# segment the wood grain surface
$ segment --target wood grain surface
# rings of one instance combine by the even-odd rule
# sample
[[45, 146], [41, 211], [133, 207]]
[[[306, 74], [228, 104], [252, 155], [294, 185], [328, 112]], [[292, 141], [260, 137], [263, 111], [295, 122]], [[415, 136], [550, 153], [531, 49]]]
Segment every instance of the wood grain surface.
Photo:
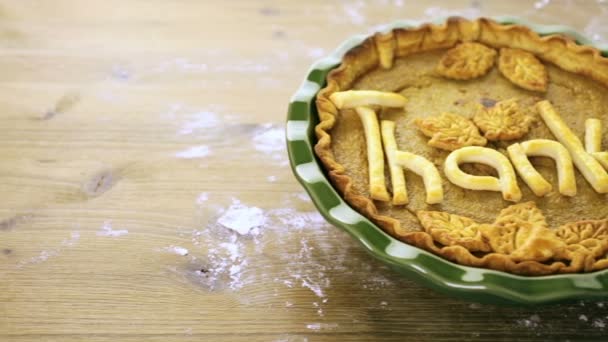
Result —
[[[346, 234], [324, 222], [290, 172], [284, 146], [283, 124], [288, 102], [311, 63], [351, 35], [400, 18], [427, 19], [454, 14], [469, 16], [515, 14], [542, 23], [569, 24], [599, 40], [608, 39], [606, 4], [602, 1], [353, 1], [160, 1], [156, 0], [54, 1], [0, 1], [0, 341], [361, 341], [384, 340], [419, 341], [605, 340], [608, 333], [608, 302], [581, 302], [530, 308], [481, 305], [448, 298], [399, 276], [374, 260]], [[251, 231], [242, 236], [230, 228]]]

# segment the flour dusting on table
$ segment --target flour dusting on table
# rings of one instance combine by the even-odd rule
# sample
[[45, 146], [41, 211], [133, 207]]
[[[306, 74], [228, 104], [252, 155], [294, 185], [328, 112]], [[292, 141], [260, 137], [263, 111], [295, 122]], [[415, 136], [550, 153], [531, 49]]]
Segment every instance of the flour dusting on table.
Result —
[[233, 204], [228, 208], [218, 220], [217, 222], [223, 226], [232, 230], [242, 235], [248, 234], [252, 229], [264, 225], [266, 221], [266, 217], [262, 209], [255, 207], [249, 207], [244, 205], [237, 200], [233, 200]]
[[286, 160], [285, 137], [285, 129], [283, 125], [279, 126], [271, 124], [265, 124], [260, 126], [260, 127], [255, 133], [252, 140], [254, 148], [258, 151], [268, 156], [277, 161], [282, 161]]
[[164, 250], [170, 253], [182, 256], [187, 256], [189, 253], [188, 249], [184, 248], [185, 247], [170, 245], [172, 246], [165, 247]]
[[100, 230], [96, 232], [97, 237], [98, 236], [113, 237], [119, 237], [128, 234], [128, 230], [124, 229], [113, 229], [113, 228], [110, 221], [105, 221], [102, 226]]
[[189, 135], [202, 130], [216, 127], [221, 124], [221, 119], [217, 112], [204, 110], [190, 114], [186, 122], [183, 124], [177, 134], [184, 135]]
[[29, 265], [42, 263], [48, 260], [53, 257], [58, 256], [61, 252], [67, 248], [70, 248], [76, 245], [80, 239], [80, 231], [72, 231], [69, 238], [63, 239], [58, 247], [42, 251], [37, 255], [28, 259], [19, 261], [16, 265], [17, 268], [21, 268]]
[[196, 200], [196, 203], [200, 205], [208, 201], [209, 197], [209, 193], [207, 192], [203, 192], [201, 193], [200, 193]]
[[184, 150], [180, 151], [175, 154], [175, 157], [183, 159], [190, 159], [201, 158], [209, 156], [211, 154], [211, 150], [209, 146], [203, 145], [199, 146], [193, 146]]

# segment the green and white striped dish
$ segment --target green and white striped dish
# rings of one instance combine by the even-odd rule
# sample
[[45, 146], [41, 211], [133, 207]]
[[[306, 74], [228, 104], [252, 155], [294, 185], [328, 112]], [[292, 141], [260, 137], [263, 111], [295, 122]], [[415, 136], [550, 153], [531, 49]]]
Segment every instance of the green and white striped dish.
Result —
[[[292, 169], [296, 177], [308, 192], [319, 211], [330, 223], [344, 230], [361, 243], [367, 251], [393, 268], [403, 274], [441, 292], [473, 301], [491, 303], [537, 304], [577, 299], [596, 299], [608, 297], [608, 270], [585, 274], [574, 274], [532, 277], [524, 277], [502, 272], [458, 265], [419, 248], [408, 245], [389, 236], [373, 223], [350, 207], [341, 197], [330, 183], [313, 151], [313, 147], [316, 142], [314, 127], [319, 122], [314, 100], [317, 93], [324, 85], [327, 73], [340, 64], [342, 57], [347, 51], [363, 42], [368, 35], [358, 35], [346, 40], [330, 55], [315, 62], [310, 69], [305, 79], [290, 101], [286, 129], [287, 146]], [[501, 23], [514, 23], [527, 26], [542, 35], [560, 33], [575, 38], [580, 44], [593, 45], [602, 50], [604, 55], [608, 55], [608, 46], [599, 46], [570, 28], [563, 26], [536, 25], [518, 18], [508, 17], [494, 18]], [[377, 31], [387, 31], [396, 28], [416, 27], [422, 23], [416, 21], [402, 20], [379, 28]], [[445, 19], [434, 21], [441, 24]]]

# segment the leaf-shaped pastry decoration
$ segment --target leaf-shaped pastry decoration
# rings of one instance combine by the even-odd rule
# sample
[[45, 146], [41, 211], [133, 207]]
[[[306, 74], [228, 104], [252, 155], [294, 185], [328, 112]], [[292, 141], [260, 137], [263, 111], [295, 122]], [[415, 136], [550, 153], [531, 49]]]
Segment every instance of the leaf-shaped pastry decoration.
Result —
[[491, 69], [494, 64], [496, 55], [497, 54], [495, 50], [479, 43], [471, 42], [465, 42], [450, 49], [443, 55], [436, 69], [438, 74], [448, 78], [462, 80], [467, 80], [479, 77], [485, 74]]
[[548, 84], [548, 76], [544, 65], [532, 54], [523, 50], [508, 48], [501, 48], [498, 60], [498, 67], [501, 73], [514, 84], [522, 88], [535, 91], [540, 91], [545, 92]]
[[425, 230], [432, 236], [435, 241], [447, 246], [459, 245], [464, 247], [471, 251], [487, 252], [491, 251], [490, 247], [483, 237], [479, 229], [483, 226], [466, 217], [451, 214], [443, 212], [431, 211], [418, 211], [417, 216]]
[[529, 127], [532, 120], [530, 116], [521, 111], [515, 98], [498, 102], [494, 106], [487, 108], [481, 105], [473, 119], [474, 122], [483, 133], [485, 138], [491, 141], [502, 140], [511, 140], [520, 138], [529, 132]]
[[416, 119], [415, 123], [422, 133], [431, 138], [427, 145], [437, 148], [452, 151], [465, 146], [485, 146], [487, 142], [485, 138], [481, 136], [477, 128], [472, 121], [460, 115], [449, 113], [444, 113], [435, 117], [431, 117], [423, 119]]
[[509, 255], [511, 259], [517, 262], [524, 261], [535, 261], [542, 262], [550, 259], [557, 254], [561, 253], [565, 247], [564, 242], [557, 238], [552, 230], [548, 229], [546, 220], [533, 201], [525, 203], [513, 205], [502, 210], [493, 225], [481, 227], [480, 230], [495, 252]]
[[529, 223], [533, 225], [548, 228], [548, 225], [544, 216], [541, 210], [537, 208], [535, 202], [531, 201], [513, 205], [501, 210], [493, 225], [504, 227], [514, 224]]
[[[608, 219], [602, 220], [592, 220], [575, 222], [564, 225], [558, 228], [556, 232], [556, 236], [568, 245], [568, 249], [576, 254], [589, 254], [596, 258], [604, 256], [608, 250]], [[577, 257], [575, 254], [573, 258]]]

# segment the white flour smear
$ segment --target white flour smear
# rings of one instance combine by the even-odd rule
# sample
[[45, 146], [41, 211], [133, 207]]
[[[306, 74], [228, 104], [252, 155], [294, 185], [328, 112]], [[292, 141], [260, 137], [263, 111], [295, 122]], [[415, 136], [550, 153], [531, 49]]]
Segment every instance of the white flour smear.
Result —
[[209, 197], [209, 194], [207, 192], [204, 192], [200, 193], [196, 200], [196, 202], [199, 206], [200, 205], [208, 201]]
[[184, 248], [185, 247], [171, 245], [171, 246], [166, 247], [163, 249], [167, 252], [178, 255], [183, 256], [187, 256], [189, 253], [188, 249]]
[[[304, 193], [285, 195], [281, 202], [285, 207], [266, 210], [235, 199], [223, 207], [215, 208], [206, 205], [200, 210], [209, 210], [205, 217], [216, 215], [201, 228], [190, 232], [193, 246], [188, 256], [191, 267], [185, 276], [207, 291], [239, 291], [247, 286], [270, 285], [263, 298], [281, 293], [287, 297], [281, 306], [288, 309], [307, 307], [319, 317], [321, 321], [306, 324], [306, 328], [312, 332], [338, 329], [338, 325], [331, 321], [326, 322], [329, 310], [333, 307], [334, 281], [346, 275], [359, 287], [358, 291], [370, 294], [369, 301], [363, 303], [379, 310], [391, 311], [394, 302], [390, 296], [404, 284], [392, 277], [386, 266], [370, 258], [355, 241], [342, 232], [328, 224], [306, 199]], [[540, 334], [551, 327], [553, 319], [545, 316], [542, 311], [532, 313], [525, 309], [520, 317], [513, 316], [512, 329], [529, 330], [534, 334]], [[581, 325], [603, 331], [608, 323], [608, 315], [591, 314], [583, 306], [571, 308], [566, 314]], [[245, 296], [238, 298], [242, 303], [252, 305], [260, 298]], [[482, 304], [464, 304], [467, 310], [484, 309]], [[308, 304], [302, 295], [303, 289], [309, 292]], [[298, 301], [288, 297], [290, 293], [298, 293]], [[596, 302], [597, 308], [603, 308], [606, 302]], [[285, 265], [281, 267], [266, 267], [270, 265]]]
[[[306, 195], [285, 195], [283, 203], [286, 207], [266, 210], [244, 203], [234, 198], [229, 205], [218, 209], [210, 209], [208, 205], [200, 208], [217, 215], [201, 229], [192, 231], [191, 235], [193, 248], [188, 256], [195, 268], [192, 272], [194, 281], [204, 288], [212, 291], [231, 290], [238, 290], [249, 284], [269, 283], [288, 289], [302, 288], [308, 290], [311, 296], [310, 309], [323, 318], [330, 301], [332, 280], [336, 275], [350, 272], [359, 275], [362, 268], [367, 273], [366, 277], [353, 279], [362, 283], [362, 287], [374, 292], [394, 284], [385, 277], [376, 264], [371, 264], [366, 254], [352, 257], [352, 248], [358, 248], [355, 242], [344, 235], [338, 235], [344, 239], [339, 248], [332, 244], [333, 234], [343, 234], [328, 224], [318, 212], [313, 209]], [[278, 264], [285, 264], [285, 268], [264, 270], [266, 265]], [[264, 145], [260, 151], [273, 151], [276, 149]], [[242, 301], [251, 301], [256, 299], [241, 298]], [[286, 307], [293, 305], [288, 300]], [[307, 210], [297, 210], [304, 206]], [[247, 271], [254, 266], [255, 270]]]
[[42, 251], [37, 255], [28, 259], [19, 261], [16, 265], [17, 268], [21, 268], [29, 265], [42, 263], [60, 254], [64, 249], [73, 247], [77, 244], [80, 238], [80, 231], [72, 231], [69, 238], [62, 239], [60, 246], [50, 249]]
[[249, 207], [242, 204], [237, 200], [233, 200], [233, 204], [229, 207], [217, 221], [219, 224], [242, 235], [248, 234], [253, 228], [260, 227], [264, 225], [266, 221], [266, 218], [262, 209], [255, 207]]
[[221, 123], [221, 119], [217, 112], [211, 111], [200, 111], [189, 115], [187, 121], [183, 124], [177, 134], [184, 135], [188, 135], [192, 134], [196, 132], [202, 132], [207, 129], [219, 126]]
[[200, 266], [194, 272], [194, 278], [197, 283], [207, 289], [212, 291], [221, 290], [238, 290], [253, 281], [245, 278], [244, 273], [249, 263], [249, 260], [244, 241], [238, 241], [238, 233], [232, 232], [227, 233], [219, 231], [226, 229], [218, 225], [213, 225], [201, 231], [194, 231], [192, 235], [193, 242], [198, 246], [202, 246], [207, 249], [206, 256], [193, 259], [194, 263]]
[[252, 140], [255, 149], [260, 152], [268, 156], [282, 165], [286, 166], [288, 163], [285, 145], [285, 127], [269, 124], [263, 124], [260, 128], [254, 135]]
[[334, 323], [312, 323], [306, 325], [306, 328], [312, 330], [332, 330], [337, 328], [338, 326], [338, 324]]
[[105, 221], [100, 230], [96, 232], [97, 237], [98, 236], [113, 237], [119, 237], [128, 234], [128, 230], [124, 229], [113, 229], [110, 221]]
[[181, 103], [171, 103], [165, 111], [160, 114], [162, 119], [177, 125], [177, 134], [180, 136], [186, 136], [198, 134], [209, 133], [210, 129], [214, 129], [220, 127], [226, 122], [233, 120], [235, 114], [225, 113], [224, 107], [217, 105], [210, 105], [203, 108], [191, 106]]
[[174, 59], [162, 62], [160, 65], [153, 70], [153, 73], [173, 72], [190, 73], [199, 73], [204, 72], [209, 70], [209, 66], [205, 63], [192, 62], [190, 59], [186, 58], [179, 57]]
[[479, 8], [470, 7], [457, 10], [453, 10], [447, 9], [440, 7], [430, 7], [425, 10], [425, 20], [431, 20], [442, 17], [456, 16], [465, 17], [463, 18], [473, 19], [478, 17], [482, 14]]
[[364, 25], [367, 20], [363, 12], [365, 7], [365, 1], [357, 1], [355, 2], [350, 2], [343, 5], [343, 12], [353, 25]]
[[203, 158], [208, 156], [212, 153], [209, 147], [205, 145], [200, 145], [202, 146], [193, 146], [187, 149], [180, 151], [175, 154], [175, 157], [182, 159], [188, 159]]

